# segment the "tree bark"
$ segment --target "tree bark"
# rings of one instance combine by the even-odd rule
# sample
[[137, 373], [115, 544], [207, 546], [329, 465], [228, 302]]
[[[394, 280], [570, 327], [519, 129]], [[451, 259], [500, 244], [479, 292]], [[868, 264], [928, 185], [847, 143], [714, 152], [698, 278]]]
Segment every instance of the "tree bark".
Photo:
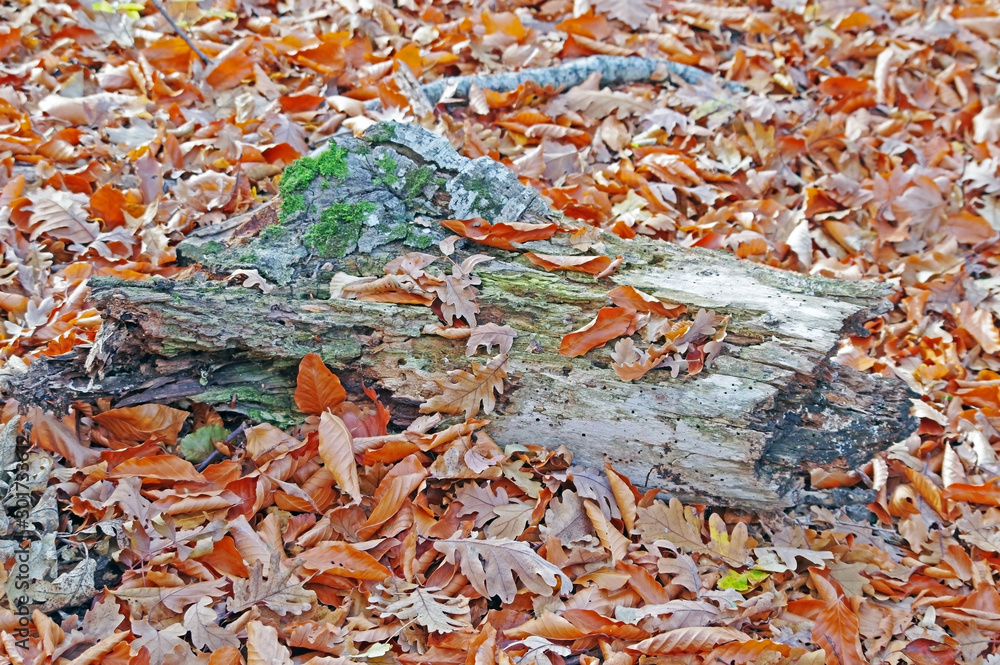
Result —
[[[605, 233], [603, 254], [624, 256], [620, 269], [607, 278], [539, 270], [517, 253], [460, 241], [458, 254], [487, 253], [495, 259], [478, 266], [480, 321], [509, 325], [519, 332], [509, 356], [510, 377], [487, 430], [499, 444], [566, 445], [581, 465], [601, 466], [605, 456], [640, 487], [662, 488], [685, 500], [760, 509], [780, 509], [803, 499], [803, 472], [815, 467], [853, 469], [914, 430], [907, 388], [900, 382], [838, 366], [830, 359], [844, 334], [866, 335], [862, 322], [888, 310], [889, 285], [807, 277], [739, 260], [728, 253], [686, 249], [641, 237], [626, 242]], [[384, 263], [415, 247], [431, 247], [449, 234], [436, 220], [479, 216], [491, 221], [546, 221], [560, 218], [509, 170], [487, 158], [469, 160], [458, 155], [446, 140], [414, 125], [378, 124], [361, 140], [337, 137], [344, 174], [315, 178], [300, 192], [285, 191], [283, 224], [276, 226], [278, 202], [227, 224], [199, 230], [180, 246], [181, 254], [200, 268], [184, 281], [126, 282], [103, 278], [93, 283], [93, 298], [106, 320], [87, 358], [75, 353], [38, 363], [6, 389], [21, 401], [62, 407], [74, 399], [112, 396], [117, 406], [186, 399], [207, 402], [278, 423], [300, 420], [291, 399], [297, 364], [306, 353], [318, 352], [355, 396], [374, 384], [402, 427], [418, 415], [417, 406], [440, 391], [435, 382], [449, 370], [470, 368], [464, 343], [421, 332], [426, 325], [441, 322], [430, 307], [329, 299], [329, 280], [336, 271], [381, 277]], [[711, 367], [693, 377], [672, 378], [668, 370], [654, 370], [634, 384], [621, 381], [611, 368], [608, 347], [573, 359], [558, 354], [561, 338], [591, 320], [616, 285], [629, 285], [662, 299], [730, 316], [724, 350]], [[364, 202], [367, 217], [357, 223], [343, 224], [321, 256], [304, 241], [323, 209]], [[276, 288], [269, 294], [219, 279], [237, 269], [256, 269]], [[554, 254], [573, 252], [559, 237], [525, 244], [531, 251]]]

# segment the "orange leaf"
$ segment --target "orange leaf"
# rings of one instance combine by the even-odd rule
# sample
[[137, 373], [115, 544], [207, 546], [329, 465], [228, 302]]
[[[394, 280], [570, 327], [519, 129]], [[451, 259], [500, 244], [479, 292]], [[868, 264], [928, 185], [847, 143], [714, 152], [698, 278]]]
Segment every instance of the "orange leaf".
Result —
[[820, 83], [819, 88], [822, 94], [838, 98], [859, 95], [868, 91], [869, 87], [866, 81], [846, 76], [835, 76], [827, 79]]
[[505, 629], [503, 636], [514, 639], [538, 636], [553, 640], [573, 640], [588, 636], [589, 633], [575, 626], [571, 622], [559, 615], [549, 612], [544, 612], [540, 617], [532, 619], [516, 627]]
[[650, 636], [648, 632], [639, 627], [625, 622], [612, 620], [603, 616], [594, 610], [582, 609], [570, 609], [562, 611], [562, 617], [579, 629], [583, 631], [588, 635], [601, 635], [631, 641], [645, 639]]
[[157, 480], [206, 482], [205, 477], [200, 474], [190, 462], [173, 455], [157, 455], [147, 457], [128, 459], [114, 467], [108, 474], [111, 478], [137, 477]]
[[206, 76], [205, 81], [216, 90], [227, 90], [238, 86], [243, 80], [251, 77], [253, 72], [254, 59], [245, 53], [237, 53], [221, 62]]
[[213, 651], [207, 665], [242, 665], [243, 660], [239, 650], [232, 646], [227, 645]]
[[487, 34], [491, 34], [500, 32], [521, 41], [527, 36], [528, 32], [523, 26], [518, 16], [512, 12], [507, 12], [491, 13], [485, 10], [481, 15], [485, 30]]
[[1000, 478], [994, 478], [984, 485], [974, 485], [958, 483], [951, 485], [944, 490], [944, 499], [955, 501], [975, 503], [1000, 507]]
[[334, 409], [346, 399], [346, 393], [339, 380], [326, 366], [319, 355], [315, 353], [309, 353], [300, 362], [294, 399], [297, 406], [304, 413], [312, 415], [318, 415], [329, 409]]
[[679, 316], [687, 310], [685, 305], [676, 305], [669, 307], [657, 298], [648, 295], [630, 286], [619, 286], [608, 293], [609, 298], [619, 307], [630, 308], [640, 312], [647, 312], [671, 318]]
[[318, 431], [319, 449], [319, 454], [327, 469], [333, 476], [341, 490], [349, 495], [355, 503], [360, 503], [362, 498], [357, 469], [352, 447], [352, 437], [343, 420], [328, 411], [324, 411], [321, 415]]
[[169, 444], [175, 443], [177, 436], [188, 416], [188, 412], [157, 404], [148, 404], [140, 406], [113, 409], [94, 416], [94, 420], [107, 429], [116, 437], [128, 441], [142, 442], [154, 436], [162, 437]]
[[484, 244], [508, 250], [516, 249], [512, 243], [516, 242], [520, 243], [551, 238], [560, 228], [555, 224], [535, 224], [519, 222], [500, 222], [493, 224], [481, 218], [474, 218], [466, 220], [441, 220], [441, 225], [465, 238]]
[[613, 32], [613, 28], [604, 16], [596, 16], [591, 12], [577, 17], [564, 20], [556, 25], [556, 29], [572, 34], [579, 35], [590, 39], [603, 40], [610, 36]]
[[587, 273], [595, 276], [601, 274], [610, 267], [613, 261], [609, 256], [571, 256], [536, 254], [530, 251], [524, 255], [530, 262], [543, 268], [548, 271], [563, 270]]
[[812, 630], [812, 640], [827, 653], [827, 665], [863, 665], [868, 662], [863, 655], [859, 635], [859, 618], [842, 599], [831, 604], [818, 615]]
[[942, 517], [948, 519], [951, 512], [951, 506], [947, 499], [944, 498], [940, 489], [934, 485], [932, 481], [922, 474], [910, 468], [900, 464], [897, 468], [901, 466], [903, 471], [921, 497]]
[[126, 203], [125, 196], [121, 191], [109, 184], [105, 184], [96, 191], [90, 198], [90, 209], [93, 216], [104, 220], [106, 229], [120, 226], [125, 224], [124, 210]]
[[569, 357], [575, 357], [583, 355], [595, 348], [599, 348], [611, 340], [626, 334], [633, 324], [636, 314], [635, 310], [618, 307], [605, 307], [600, 310], [596, 318], [585, 326], [563, 337], [560, 347], [560, 354]]
[[349, 543], [338, 541], [325, 541], [302, 552], [297, 558], [302, 561], [305, 568], [356, 579], [382, 581], [391, 575], [391, 571], [381, 564], [373, 557]]

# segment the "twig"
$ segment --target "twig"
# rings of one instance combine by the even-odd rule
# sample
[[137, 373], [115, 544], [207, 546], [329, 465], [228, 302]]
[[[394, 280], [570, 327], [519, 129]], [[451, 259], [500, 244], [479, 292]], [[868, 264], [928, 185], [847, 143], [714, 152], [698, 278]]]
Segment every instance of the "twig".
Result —
[[[453, 89], [453, 94], [463, 97], [467, 96], [471, 84], [475, 83], [478, 87], [499, 92], [513, 91], [528, 80], [534, 81], [543, 86], [548, 85], [558, 88], [567, 89], [583, 83], [594, 72], [601, 73], [601, 85], [613, 87], [632, 83], [650, 81], [660, 75], [675, 76], [693, 85], [708, 85], [714, 78], [712, 74], [696, 67], [664, 59], [629, 56], [612, 56], [596, 55], [567, 61], [557, 66], [542, 68], [529, 68], [516, 71], [485, 75], [470, 75], [445, 78], [423, 85], [422, 90], [432, 103], [437, 103], [446, 90]], [[742, 92], [747, 89], [738, 83], [730, 81], [719, 81], [719, 85], [732, 92]], [[376, 99], [365, 104], [369, 110], [380, 110], [381, 102]]]
[[[222, 454], [217, 448], [203, 461], [199, 464], [196, 468], [199, 473], [203, 471], [216, 460], [222, 456]], [[232, 442], [235, 438], [241, 434], [246, 427], [247, 424], [245, 420], [225, 439], [225, 443], [228, 444]]]
[[210, 64], [210, 60], [194, 43], [187, 34], [175, 21], [169, 14], [159, 0], [151, 0], [152, 4], [164, 17], [174, 30], [196, 54], [206, 67]]

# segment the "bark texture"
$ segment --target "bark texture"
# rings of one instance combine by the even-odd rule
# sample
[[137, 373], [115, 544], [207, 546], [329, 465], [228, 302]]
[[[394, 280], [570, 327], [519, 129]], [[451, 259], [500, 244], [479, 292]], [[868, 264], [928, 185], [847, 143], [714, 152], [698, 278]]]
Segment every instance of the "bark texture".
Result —
[[[478, 266], [480, 321], [510, 325], [519, 333], [510, 355], [510, 380], [488, 431], [501, 444], [567, 445], [582, 465], [601, 466], [606, 455], [639, 486], [662, 488], [685, 500], [774, 510], [802, 500], [802, 472], [814, 466], [852, 469], [914, 430], [907, 388], [900, 382], [860, 373], [830, 361], [843, 334], [864, 334], [862, 322], [888, 310], [889, 285], [806, 277], [741, 261], [726, 253], [685, 249], [640, 237], [627, 242], [607, 235], [602, 253], [625, 256], [621, 268], [608, 278], [539, 270], [516, 253], [460, 241], [458, 259], [473, 253], [489, 253], [495, 260]], [[209, 402], [273, 421], [297, 420], [291, 398], [297, 364], [307, 352], [319, 352], [355, 395], [374, 384], [390, 402], [399, 426], [415, 418], [418, 405], [439, 391], [433, 381], [452, 369], [469, 369], [464, 343], [421, 333], [425, 325], [440, 322], [429, 307], [329, 299], [329, 280], [336, 271], [381, 277], [384, 263], [416, 247], [436, 255], [435, 243], [449, 234], [437, 220], [480, 216], [492, 221], [558, 220], [558, 215], [502, 165], [485, 158], [469, 160], [457, 154], [446, 140], [414, 125], [378, 124], [361, 140], [337, 137], [333, 156], [318, 156], [320, 175], [285, 173], [283, 202], [193, 235], [181, 247], [181, 254], [201, 267], [193, 278], [176, 282], [157, 279], [142, 283], [102, 279], [94, 283], [93, 297], [106, 321], [87, 358], [75, 353], [38, 364], [7, 387], [19, 400], [36, 403], [66, 403], [66, 380], [73, 399], [112, 395], [120, 406], [185, 399]], [[636, 383], [621, 382], [611, 368], [607, 347], [573, 359], [557, 354], [562, 336], [591, 320], [615, 285], [631, 285], [659, 298], [731, 316], [725, 350], [712, 367], [694, 377], [672, 379], [668, 370], [655, 370]], [[276, 288], [268, 294], [218, 279], [237, 269], [256, 269]], [[569, 255], [574, 250], [557, 238], [525, 244], [534, 252]], [[317, 232], [322, 216], [337, 221], [330, 237]]]

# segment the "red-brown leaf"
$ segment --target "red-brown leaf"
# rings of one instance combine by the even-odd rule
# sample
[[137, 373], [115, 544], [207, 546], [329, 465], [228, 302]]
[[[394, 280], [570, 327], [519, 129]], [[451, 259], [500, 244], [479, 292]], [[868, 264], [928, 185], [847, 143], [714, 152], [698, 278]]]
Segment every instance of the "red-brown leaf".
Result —
[[605, 307], [600, 310], [594, 320], [582, 328], [564, 336], [560, 346], [560, 354], [570, 357], [575, 357], [583, 355], [595, 348], [599, 348], [611, 340], [626, 334], [632, 326], [636, 314], [634, 310], [617, 307]]
[[812, 630], [812, 640], [827, 653], [827, 665], [863, 665], [868, 662], [863, 655], [859, 635], [859, 618], [842, 599], [831, 604], [817, 617]]
[[513, 242], [520, 243], [551, 238], [560, 228], [555, 224], [537, 224], [518, 222], [500, 222], [493, 224], [481, 218], [475, 218], [466, 220], [442, 220], [441, 225], [463, 237], [486, 245], [508, 250], [514, 250]]
[[300, 362], [294, 399], [297, 406], [304, 413], [312, 415], [318, 415], [329, 409], [333, 410], [346, 399], [346, 392], [339, 380], [326, 366], [319, 355], [315, 353], [309, 353]]
[[607, 256], [570, 256], [539, 254], [528, 252], [523, 255], [532, 263], [549, 271], [562, 270], [580, 272], [597, 276], [607, 270], [613, 264], [613, 259]]

